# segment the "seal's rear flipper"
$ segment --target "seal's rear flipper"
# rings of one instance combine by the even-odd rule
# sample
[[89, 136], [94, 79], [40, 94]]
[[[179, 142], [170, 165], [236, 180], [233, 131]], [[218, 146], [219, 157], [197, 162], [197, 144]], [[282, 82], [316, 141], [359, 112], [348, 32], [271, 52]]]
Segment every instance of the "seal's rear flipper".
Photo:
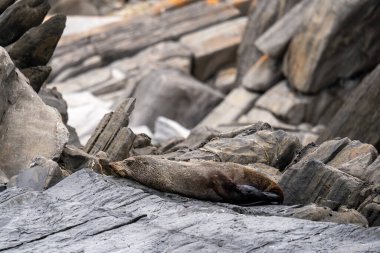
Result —
[[244, 199], [243, 201], [245, 205], [256, 205], [260, 204], [276, 202], [281, 203], [283, 198], [279, 195], [275, 193], [271, 192], [264, 192], [251, 185], [237, 185], [236, 188], [243, 195]]

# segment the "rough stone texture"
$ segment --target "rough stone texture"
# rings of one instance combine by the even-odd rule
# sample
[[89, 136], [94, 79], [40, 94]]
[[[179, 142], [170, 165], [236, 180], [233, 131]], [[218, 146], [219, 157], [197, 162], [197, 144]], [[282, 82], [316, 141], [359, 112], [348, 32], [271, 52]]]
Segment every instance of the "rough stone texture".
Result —
[[169, 158], [181, 161], [187, 161], [191, 159], [205, 160], [209, 160], [221, 162], [232, 162], [242, 164], [263, 163], [282, 170], [292, 161], [296, 154], [301, 148], [298, 138], [292, 136], [281, 130], [276, 131], [264, 130], [255, 132], [237, 135], [236, 137], [224, 137], [215, 138], [195, 150], [181, 154], [169, 155]]
[[288, 86], [286, 81], [282, 81], [272, 88], [259, 98], [255, 105], [260, 108], [265, 109], [272, 112], [276, 116], [280, 119], [291, 124], [298, 124], [302, 122], [306, 118], [307, 110], [307, 106], [311, 104], [312, 97], [307, 97], [296, 93], [291, 90]]
[[64, 174], [57, 163], [51, 160], [49, 160], [43, 157], [36, 157], [32, 162], [29, 168], [25, 168], [14, 178], [12, 178], [13, 183], [8, 184], [8, 187], [16, 187], [29, 190], [36, 191], [42, 191], [47, 189], [56, 184], [64, 178]]
[[26, 68], [46, 65], [52, 56], [55, 49], [65, 27], [66, 17], [62, 15], [57, 15], [52, 17], [45, 22], [41, 25], [37, 27], [33, 28], [29, 30], [19, 39], [13, 44], [8, 47], [7, 51], [17, 67], [21, 69]]
[[24, 69], [21, 69], [21, 71], [29, 80], [30, 84], [37, 94], [40, 90], [42, 86], [49, 76], [51, 72], [51, 67], [47, 66], [35, 66], [37, 67], [32, 67]]
[[376, 158], [376, 159], [371, 165], [366, 168], [366, 173], [365, 177], [368, 181], [370, 183], [380, 185], [380, 156]]
[[267, 55], [263, 55], [247, 72], [244, 76], [242, 81], [242, 85], [247, 89], [252, 91], [263, 92], [267, 90], [275, 84], [281, 79], [281, 72], [279, 63], [272, 59], [270, 59]]
[[285, 57], [283, 70], [292, 86], [301, 91], [308, 93], [314, 93], [319, 91], [323, 88], [332, 85], [340, 78], [348, 78], [358, 73], [375, 67], [380, 61], [380, 45], [376, 41], [380, 34], [380, 30], [375, 27], [380, 21], [380, 2], [369, 0], [341, 0], [335, 1], [323, 0], [321, 1], [313, 1], [312, 15], [308, 17], [308, 22], [304, 22], [304, 26], [292, 39]]
[[0, 249], [4, 252], [74, 252], [78, 251], [95, 252], [118, 252], [127, 250], [131, 252], [195, 252], [201, 250], [205, 252], [246, 252], [254, 250], [256, 252], [303, 252], [319, 250], [319, 251], [374, 252], [380, 247], [380, 228], [364, 228], [353, 225], [339, 225], [331, 223], [307, 221], [299, 219], [279, 217], [285, 214], [290, 215], [299, 208], [282, 206], [242, 207], [227, 205], [220, 205], [192, 200], [171, 194], [165, 194], [147, 188], [128, 180], [102, 176], [89, 171], [82, 170], [70, 176], [43, 193], [25, 191], [13, 189], [0, 193], [1, 228], [0, 233]]
[[255, 42], [255, 46], [263, 53], [275, 59], [280, 59], [286, 51], [290, 41], [295, 34], [303, 27], [304, 23], [307, 23], [310, 16], [314, 14], [313, 9], [313, 5], [315, 2], [305, 0], [307, 1], [301, 1], [291, 9], [258, 38]]
[[207, 115], [198, 125], [203, 126], [216, 127], [223, 124], [227, 124], [235, 122], [245, 113], [253, 106], [259, 96], [259, 94], [248, 91], [242, 87], [233, 90], [226, 96], [224, 100]]
[[346, 146], [330, 161], [327, 164], [355, 177], [359, 178], [365, 181], [368, 180], [366, 171], [368, 166], [373, 163], [378, 155], [377, 151], [372, 145], [368, 144], [364, 144], [358, 141], [352, 141]]
[[298, 203], [305, 204], [312, 203], [316, 203], [323, 206], [327, 206], [335, 210], [344, 204], [349, 208], [354, 208], [367, 218], [370, 226], [377, 226], [379, 223], [378, 215], [380, 214], [379, 195], [380, 190], [378, 182], [378, 160], [374, 160], [378, 154], [375, 148], [371, 145], [362, 143], [358, 141], [352, 141], [347, 138], [342, 139], [327, 141], [318, 146], [313, 145], [309, 145], [305, 147], [288, 167], [280, 180], [280, 184], [284, 190], [285, 196], [285, 203], [291, 204]]
[[234, 20], [227, 21], [209, 28], [181, 37], [180, 42], [188, 47], [192, 51], [194, 59], [194, 66], [193, 73], [196, 78], [202, 81], [206, 80], [218, 70], [222, 66], [235, 61], [237, 49], [240, 43], [245, 26], [247, 22], [247, 17], [242, 17]]
[[299, 208], [294, 210], [292, 214], [286, 217], [292, 217], [302, 219], [317, 221], [333, 222], [343, 224], [355, 224], [361, 226], [367, 227], [368, 223], [367, 219], [361, 214], [357, 211], [353, 209], [348, 209], [343, 206], [336, 211], [334, 211], [330, 208], [326, 207], [321, 207], [314, 204], [310, 204]]
[[134, 94], [136, 100], [136, 108], [131, 118], [131, 126], [146, 125], [152, 129], [155, 121], [160, 115], [176, 121], [187, 128], [193, 127], [201, 121], [203, 117], [209, 113], [223, 98], [222, 94], [206, 86], [189, 76], [176, 70], [170, 69], [160, 69], [151, 73], [140, 82]]
[[288, 124], [285, 123], [278, 119], [270, 112], [266, 110], [261, 109], [254, 107], [245, 115], [243, 115], [239, 118], [238, 122], [244, 124], [253, 124], [259, 122], [266, 122], [275, 128], [292, 130], [295, 129], [295, 126]]
[[98, 125], [96, 129], [87, 143], [84, 149], [88, 154], [94, 155], [101, 151], [106, 152], [108, 157], [109, 157], [110, 161], [116, 161], [125, 159], [129, 156], [129, 152], [132, 147], [135, 136], [133, 132], [128, 128], [129, 121], [129, 117], [134, 108], [135, 103], [136, 99], [132, 98], [127, 99], [121, 104], [116, 108], [115, 112], [113, 112], [106, 114]]
[[379, 107], [380, 83], [380, 63], [361, 83], [352, 93], [328, 124], [325, 132], [322, 133], [318, 141], [320, 142], [340, 136], [346, 136], [352, 139], [356, 139], [366, 143], [372, 144], [380, 148], [380, 135], [378, 130], [380, 111]]
[[72, 173], [73, 173], [82, 169], [87, 168], [85, 169], [90, 169], [96, 172], [101, 173], [103, 172], [102, 167], [100, 163], [98, 158], [94, 156], [88, 154], [82, 150], [74, 146], [68, 145], [66, 145], [59, 159], [58, 163], [66, 170]]
[[38, 26], [44, 19], [50, 7], [48, 1], [49, 0], [22, 0], [17, 2], [8, 8], [1, 14], [0, 19], [0, 46], [5, 47], [19, 39], [26, 31], [35, 26]]
[[49, 159], [60, 157], [64, 144], [68, 141], [68, 132], [58, 112], [45, 104], [29, 85], [22, 73], [17, 70], [5, 50], [0, 47], [0, 93], [1, 97], [0, 106], [0, 117], [1, 121], [0, 128], [0, 169], [9, 177], [16, 175], [22, 168], [26, 168], [36, 156], [43, 156]]
[[[125, 25], [125, 21], [121, 21], [105, 28], [101, 31], [88, 37], [86, 36], [61, 44], [57, 49], [51, 63], [53, 68], [52, 79], [58, 75], [72, 66], [79, 71], [82, 67], [88, 70], [121, 58], [133, 55], [145, 48], [166, 40], [175, 40], [184, 35], [235, 17], [240, 15], [238, 10], [230, 4], [209, 5], [203, 1], [154, 17], [146, 17], [133, 20]], [[95, 62], [88, 62], [94, 59], [95, 56]]]
[[363, 214], [366, 217], [368, 221], [371, 226], [380, 226], [380, 197], [379, 190], [380, 190], [378, 185], [377, 194], [373, 194], [366, 199], [358, 209], [362, 215]]
[[248, 16], [248, 23], [245, 30], [242, 41], [238, 50], [238, 59], [237, 68], [238, 70], [236, 83], [240, 86], [242, 79], [250, 68], [262, 56], [262, 52], [257, 49], [254, 43], [259, 37], [262, 34], [269, 28], [289, 10], [301, 0], [257, 0], [251, 2], [250, 10]]
[[361, 195], [361, 191], [365, 186], [365, 182], [359, 179], [349, 175], [341, 171], [316, 160], [307, 160], [309, 161], [300, 162], [287, 169], [283, 175], [279, 183], [284, 191], [285, 198], [284, 203], [289, 204], [304, 204], [315, 203], [323, 206], [327, 206], [335, 210], [343, 204], [349, 208], [357, 208], [364, 199], [366, 197]]

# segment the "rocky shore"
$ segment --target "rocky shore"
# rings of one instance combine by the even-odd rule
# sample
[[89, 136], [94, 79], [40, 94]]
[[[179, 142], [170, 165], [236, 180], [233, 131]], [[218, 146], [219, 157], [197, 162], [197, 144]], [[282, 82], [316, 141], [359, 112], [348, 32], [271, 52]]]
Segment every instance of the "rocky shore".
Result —
[[[0, 228], [0, 251], [13, 252], [295, 252], [315, 251], [377, 252], [380, 247], [380, 138], [379, 130], [380, 50], [379, 37], [380, 3], [369, 0], [310, 1], [306, 0], [208, 1], [82, 1], [79, 7], [74, 1], [21, 0], [0, 2]], [[249, 178], [248, 173], [262, 179]]]

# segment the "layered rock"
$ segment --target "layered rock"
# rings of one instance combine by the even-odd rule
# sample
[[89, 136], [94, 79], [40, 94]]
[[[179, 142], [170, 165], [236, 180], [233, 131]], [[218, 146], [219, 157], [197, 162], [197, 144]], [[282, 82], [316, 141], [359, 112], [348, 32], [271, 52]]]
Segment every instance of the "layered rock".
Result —
[[[0, 194], [0, 209], [3, 217], [7, 219], [7, 223], [0, 231], [0, 249], [6, 252], [30, 252], [47, 251], [52, 252], [84, 250], [89, 251], [108, 251], [117, 250], [144, 251], [194, 251], [198, 250], [231, 252], [255, 250], [264, 252], [269, 251], [312, 251], [317, 248], [323, 251], [332, 251], [338, 249], [351, 252], [372, 251], [380, 246], [380, 228], [364, 228], [353, 225], [339, 225], [328, 222], [315, 222], [280, 216], [295, 216], [302, 212], [302, 208], [282, 206], [244, 207], [228, 205], [217, 205], [206, 202], [197, 201], [175, 195], [158, 192], [126, 179], [102, 176], [90, 171], [81, 170], [44, 192], [27, 192], [17, 189], [13, 189]], [[139, 241], [145, 241], [142, 245]]]

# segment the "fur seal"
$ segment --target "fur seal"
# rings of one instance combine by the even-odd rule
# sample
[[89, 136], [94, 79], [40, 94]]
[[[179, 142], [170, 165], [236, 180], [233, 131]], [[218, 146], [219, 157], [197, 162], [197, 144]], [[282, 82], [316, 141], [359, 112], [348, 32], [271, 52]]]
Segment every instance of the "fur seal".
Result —
[[132, 179], [147, 186], [161, 191], [175, 193], [189, 197], [218, 202], [225, 202], [243, 205], [250, 205], [268, 203], [282, 203], [284, 198], [283, 193], [279, 185], [264, 175], [252, 168], [233, 163], [221, 163], [204, 161], [194, 162], [177, 162], [151, 156], [135, 156], [119, 162], [115, 162], [110, 164], [111, 169], [120, 176]]

